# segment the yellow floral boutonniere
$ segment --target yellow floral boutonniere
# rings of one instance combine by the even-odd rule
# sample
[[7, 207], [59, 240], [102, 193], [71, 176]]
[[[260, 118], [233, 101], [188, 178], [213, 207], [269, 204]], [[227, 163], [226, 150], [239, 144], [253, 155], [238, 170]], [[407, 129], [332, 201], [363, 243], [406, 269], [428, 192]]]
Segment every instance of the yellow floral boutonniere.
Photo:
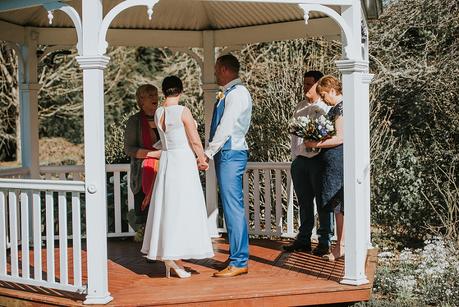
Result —
[[221, 100], [225, 98], [225, 94], [221, 91], [219, 91], [218, 93], [217, 91], [216, 99]]

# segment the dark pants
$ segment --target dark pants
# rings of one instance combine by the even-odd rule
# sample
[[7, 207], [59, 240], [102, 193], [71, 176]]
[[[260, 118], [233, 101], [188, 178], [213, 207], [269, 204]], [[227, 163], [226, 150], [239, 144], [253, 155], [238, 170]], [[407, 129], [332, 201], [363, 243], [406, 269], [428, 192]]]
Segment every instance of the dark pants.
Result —
[[[307, 158], [299, 155], [292, 163], [291, 170], [292, 180], [299, 204], [301, 225], [296, 240], [302, 243], [309, 244], [311, 240], [312, 231], [314, 227], [314, 198], [319, 197], [321, 192], [321, 174], [323, 166], [322, 159], [318, 156], [311, 158]], [[326, 247], [330, 246], [330, 241], [333, 234], [333, 212], [317, 205], [319, 220], [319, 227], [318, 232], [320, 245]]]
[[148, 211], [149, 207], [148, 207], [142, 211], [141, 208], [142, 203], [145, 197], [145, 195], [141, 189], [138, 193], [134, 194], [134, 208], [136, 219], [135, 224], [141, 225], [142, 224], [146, 224], [148, 213]]

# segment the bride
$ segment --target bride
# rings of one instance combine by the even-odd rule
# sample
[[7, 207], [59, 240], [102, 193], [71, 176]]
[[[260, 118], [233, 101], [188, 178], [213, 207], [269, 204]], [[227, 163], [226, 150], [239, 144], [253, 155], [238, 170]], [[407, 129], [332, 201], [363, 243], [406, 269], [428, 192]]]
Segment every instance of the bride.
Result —
[[166, 268], [166, 276], [170, 277], [171, 268], [180, 278], [191, 277], [190, 273], [176, 263], [175, 260], [186, 259], [202, 259], [214, 256], [211, 240], [207, 228], [207, 216], [204, 197], [198, 170], [207, 170], [208, 166], [193, 117], [189, 109], [178, 104], [183, 90], [182, 80], [175, 76], [170, 76], [163, 79], [162, 88], [163, 93], [166, 98], [162, 106], [158, 108], [155, 114], [155, 121], [161, 139], [162, 151], [160, 158], [159, 168], [153, 190], [141, 252], [149, 259], [164, 261]]

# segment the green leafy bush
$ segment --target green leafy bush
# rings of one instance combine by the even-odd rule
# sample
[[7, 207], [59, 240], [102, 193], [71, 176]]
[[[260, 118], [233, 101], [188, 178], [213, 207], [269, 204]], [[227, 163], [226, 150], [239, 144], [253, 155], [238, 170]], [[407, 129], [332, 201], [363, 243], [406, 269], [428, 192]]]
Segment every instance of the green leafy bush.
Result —
[[[459, 17], [459, 2], [436, 0], [429, 1], [417, 0], [400, 0], [391, 2], [380, 19], [370, 25], [370, 42], [371, 69], [376, 74], [371, 88], [372, 106], [372, 195], [373, 222], [383, 227], [389, 238], [402, 237], [406, 239], [402, 244], [409, 244], [412, 239], [425, 239], [432, 231], [432, 226], [442, 228], [443, 233], [453, 233], [449, 229], [459, 226], [451, 222], [455, 217], [449, 218], [448, 226], [444, 227], [445, 218], [458, 207], [458, 199], [450, 196], [458, 194], [457, 186], [458, 178], [456, 171], [459, 160], [458, 145], [459, 135], [459, 92], [455, 89], [459, 87]], [[447, 187], [448, 191], [446, 197], [444, 191]]]

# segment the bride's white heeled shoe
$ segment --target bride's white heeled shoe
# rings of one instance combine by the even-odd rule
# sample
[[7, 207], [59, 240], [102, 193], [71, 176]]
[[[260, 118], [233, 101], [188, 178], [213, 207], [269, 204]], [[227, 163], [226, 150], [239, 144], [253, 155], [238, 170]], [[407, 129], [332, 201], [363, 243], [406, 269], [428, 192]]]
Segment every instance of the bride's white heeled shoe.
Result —
[[186, 278], [191, 277], [191, 273], [188, 272], [182, 268], [181, 268], [172, 260], [166, 260], [164, 262], [166, 269], [166, 277], [169, 278], [170, 278], [170, 271], [171, 269], [177, 274], [179, 278]]

